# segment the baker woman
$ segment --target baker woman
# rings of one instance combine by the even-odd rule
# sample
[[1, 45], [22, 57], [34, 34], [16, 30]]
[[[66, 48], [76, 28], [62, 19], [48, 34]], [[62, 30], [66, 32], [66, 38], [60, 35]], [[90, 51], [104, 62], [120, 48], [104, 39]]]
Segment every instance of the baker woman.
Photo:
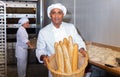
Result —
[[16, 40], [17, 38], [16, 47], [15, 53], [16, 51], [15, 55], [17, 59], [17, 67], [18, 77], [25, 77], [26, 76], [26, 72], [27, 60], [28, 50], [27, 52], [28, 47], [33, 48], [33, 47], [30, 42], [28, 38], [28, 34], [26, 30], [26, 28], [29, 28], [29, 21], [27, 17], [25, 17], [21, 18], [18, 22], [18, 26], [19, 24], [20, 26], [17, 31]]

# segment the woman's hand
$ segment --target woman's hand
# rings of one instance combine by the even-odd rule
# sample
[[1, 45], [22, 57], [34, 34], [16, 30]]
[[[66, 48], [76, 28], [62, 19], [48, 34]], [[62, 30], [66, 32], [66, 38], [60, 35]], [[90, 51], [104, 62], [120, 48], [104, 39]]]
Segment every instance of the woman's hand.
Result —
[[30, 49], [34, 49], [34, 48], [30, 41], [28, 41], [27, 44], [28, 45]]

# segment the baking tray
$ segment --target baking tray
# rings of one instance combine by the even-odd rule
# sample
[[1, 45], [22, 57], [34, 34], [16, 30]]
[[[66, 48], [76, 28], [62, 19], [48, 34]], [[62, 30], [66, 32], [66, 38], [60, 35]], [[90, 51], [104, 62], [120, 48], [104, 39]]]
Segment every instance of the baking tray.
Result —
[[[114, 74], [119, 75], [120, 75], [120, 66], [118, 65], [116, 66], [104, 63], [104, 60], [103, 62], [99, 61], [92, 60], [92, 58], [90, 57], [92, 53], [93, 52], [89, 53], [89, 46], [94, 46], [100, 48], [98, 47], [103, 48], [109, 49], [113, 51], [113, 55], [115, 53], [119, 53], [120, 54], [120, 47], [117, 47], [103, 44], [94, 42], [86, 42], [87, 51], [89, 56], [89, 63], [103, 69]], [[109, 55], [109, 50], [108, 53]], [[102, 56], [105, 54], [101, 55]], [[97, 58], [99, 57], [94, 57]], [[98, 50], [99, 50], [99, 49], [98, 48]], [[96, 49], [96, 51], [97, 51], [97, 50]], [[102, 51], [101, 50], [101, 52], [102, 52]], [[98, 54], [98, 53], [97, 52], [97, 54]], [[107, 54], [107, 53], [106, 52], [106, 54]], [[111, 55], [112, 55], [112, 54], [111, 53]], [[107, 56], [106, 55], [106, 57], [107, 57]], [[117, 55], [117, 57], [118, 57], [118, 56]], [[119, 56], [120, 56], [120, 55], [119, 55]]]

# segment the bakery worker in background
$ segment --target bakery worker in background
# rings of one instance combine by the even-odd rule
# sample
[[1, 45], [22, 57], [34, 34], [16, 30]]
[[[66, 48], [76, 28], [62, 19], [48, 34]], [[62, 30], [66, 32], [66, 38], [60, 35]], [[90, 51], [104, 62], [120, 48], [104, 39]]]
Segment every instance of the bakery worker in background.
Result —
[[16, 46], [16, 50], [14, 51], [16, 51], [15, 55], [17, 59], [17, 67], [18, 77], [25, 77], [26, 75], [27, 60], [28, 50], [27, 51], [28, 47], [33, 48], [33, 47], [30, 42], [28, 38], [28, 34], [26, 30], [26, 28], [29, 28], [29, 21], [27, 17], [25, 17], [21, 18], [18, 22], [18, 26], [19, 25], [21, 26], [18, 28], [16, 37], [17, 39]]
[[[83, 40], [79, 34], [78, 33], [74, 25], [69, 23], [63, 22], [63, 18], [66, 14], [67, 10], [65, 6], [59, 3], [55, 3], [57, 4], [53, 4], [48, 7], [47, 10], [48, 17], [51, 19], [51, 23], [46, 26], [39, 31], [38, 39], [37, 40], [37, 44], [36, 55], [40, 63], [45, 63], [45, 59], [49, 57], [47, 56], [50, 56], [55, 53], [54, 50], [55, 52], [54, 47], [54, 43], [59, 41], [66, 37], [66, 38], [71, 35], [73, 39], [74, 42], [78, 44], [79, 48], [79, 51], [84, 53], [84, 52], [86, 48], [85, 44]], [[50, 74], [49, 72], [49, 77], [51, 77]]]

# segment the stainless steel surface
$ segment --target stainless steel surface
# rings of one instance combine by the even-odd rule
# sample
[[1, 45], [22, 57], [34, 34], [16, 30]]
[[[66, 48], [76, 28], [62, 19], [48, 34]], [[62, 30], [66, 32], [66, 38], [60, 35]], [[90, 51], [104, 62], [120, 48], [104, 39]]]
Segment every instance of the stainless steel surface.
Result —
[[[7, 24], [6, 26], [10, 28], [18, 28], [19, 27], [18, 24]], [[36, 24], [30, 24], [31, 29], [32, 28], [36, 28]]]
[[26, 16], [30, 18], [36, 18], [36, 15], [34, 14], [8, 14], [10, 13], [6, 14], [6, 17], [9, 18], [18, 18]]
[[37, 31], [36, 29], [38, 35], [39, 30], [44, 26], [44, 0], [38, 0], [37, 5], [37, 9], [36, 7], [37, 11], [36, 9], [36, 16], [37, 14], [36, 19], [36, 23]]
[[6, 6], [1, 0], [0, 3], [0, 77], [7, 77], [7, 60], [6, 55], [7, 57], [6, 46]]
[[36, 8], [36, 2], [25, 2], [13, 1], [4, 1], [6, 5], [6, 7], [11, 7], [16, 8], [14, 7], [23, 8]]
[[[9, 18], [13, 19], [17, 18], [21, 18], [21, 17], [25, 16], [29, 18], [34, 18], [32, 19], [36, 18], [36, 4], [37, 6], [36, 2], [26, 2], [12, 1], [5, 1], [6, 7], [7, 8], [6, 13], [7, 13], [6, 16], [7, 20]], [[16, 22], [13, 24], [18, 24]], [[9, 23], [10, 22], [6, 23], [9, 24]], [[34, 22], [34, 24], [35, 24], [35, 23]]]
[[[33, 24], [35, 25], [36, 24], [35, 20], [36, 22], [36, 7], [37, 3], [35, 0], [34, 2], [28, 1], [23, 1], [25, 0], [21, 1], [17, 0], [18, 1], [4, 1], [4, 2], [6, 5], [6, 13], [7, 23], [7, 27], [9, 27], [9, 25], [12, 26], [9, 24], [18, 24], [18, 21], [20, 18], [25, 16], [29, 18], [30, 22], [30, 25]], [[15, 27], [14, 25], [13, 27]]]
[[43, 26], [44, 20], [43, 22], [44, 18], [44, 1], [42, 0], [40, 0], [40, 24], [42, 28]]

